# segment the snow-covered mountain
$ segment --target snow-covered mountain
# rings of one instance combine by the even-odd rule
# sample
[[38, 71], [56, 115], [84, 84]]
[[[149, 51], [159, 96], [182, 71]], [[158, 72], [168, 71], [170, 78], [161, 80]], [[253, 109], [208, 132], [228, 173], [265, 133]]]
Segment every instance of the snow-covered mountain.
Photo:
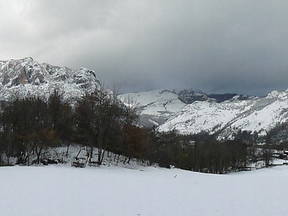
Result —
[[240, 100], [236, 99], [220, 103], [204, 101], [205, 102], [195, 102], [184, 107], [180, 112], [173, 116], [167, 121], [159, 127], [160, 131], [176, 130], [183, 134], [190, 134], [197, 133], [204, 131], [211, 133], [219, 132], [221, 137], [230, 137], [232, 133], [239, 130], [257, 132], [264, 135], [268, 131], [277, 125], [288, 121], [288, 91], [273, 91], [265, 97], [248, 99], [249, 100]]
[[188, 89], [182, 90], [169, 90], [162, 89], [158, 90], [155, 90], [143, 92], [123, 94], [119, 96], [119, 99], [130, 106], [134, 106], [138, 108], [140, 115], [140, 120], [142, 125], [150, 127], [153, 126], [159, 126], [165, 123], [169, 119], [182, 112], [186, 112], [184, 108], [187, 104], [191, 104], [198, 101], [204, 101], [208, 103], [216, 102], [220, 102], [230, 100], [239, 100], [243, 101], [249, 98], [241, 95], [233, 94], [207, 94], [199, 90]]
[[80, 70], [75, 70], [65, 67], [54, 66], [46, 63], [39, 63], [30, 57], [29, 58], [19, 59], [13, 59], [5, 61], [0, 61], [0, 101], [7, 100], [14, 96], [23, 97], [29, 95], [34, 95], [47, 97], [56, 89], [63, 95], [64, 99], [72, 100], [79, 97], [88, 91], [89, 92], [101, 87], [100, 83], [94, 71], [83, 68], [78, 69]]
[[[229, 97], [221, 103], [204, 93], [199, 92], [183, 91], [179, 94], [179, 92], [166, 90], [156, 90], [145, 92], [124, 94], [119, 97], [121, 100], [133, 105], [139, 107], [141, 118], [143, 125], [148, 126], [154, 125], [158, 126], [159, 131], [168, 131], [175, 130], [182, 134], [193, 134], [205, 131], [211, 133], [219, 133], [221, 137], [229, 137], [234, 132], [241, 130], [245, 130], [259, 133], [264, 135], [268, 131], [277, 125], [288, 121], [288, 91], [274, 91], [270, 93], [265, 97], [251, 97], [239, 95], [229, 96], [234, 94], [226, 94], [222, 95], [218, 94], [217, 97], [222, 98]], [[186, 101], [183, 98], [183, 92], [185, 93]]]
[[180, 100], [178, 96], [174, 91], [166, 90], [155, 90], [151, 91], [134, 93], [123, 94], [119, 96], [119, 99], [129, 106], [137, 107], [140, 114], [140, 120], [142, 125], [150, 127], [153, 126], [158, 126], [166, 122], [169, 118], [182, 110], [186, 105], [185, 103]]
[[[183, 90], [179, 91], [171, 90], [155, 90], [144, 92], [123, 94], [118, 97], [129, 106], [134, 106], [138, 108], [142, 125], [151, 127], [156, 126], [161, 131], [177, 130], [181, 134], [192, 134], [204, 131], [211, 133], [218, 133], [223, 137], [230, 137], [233, 131], [242, 130], [255, 131], [264, 134], [269, 130], [277, 125], [288, 121], [288, 91], [273, 91], [265, 97], [259, 98], [233, 94], [207, 94], [201, 91], [189, 90]], [[65, 67], [54, 66], [46, 63], [39, 63], [31, 58], [25, 58], [23, 59], [13, 59], [5, 61], [0, 61], [0, 101], [6, 101], [16, 96], [21, 97], [32, 95], [47, 97], [56, 89], [63, 95], [64, 99], [72, 101], [78, 98], [86, 92], [90, 92], [100, 88], [100, 82], [94, 71], [83, 68], [75, 70]]]
[[214, 101], [218, 103], [219, 103], [236, 98], [239, 100], [246, 100], [253, 97], [251, 97], [251, 96], [235, 94], [235, 93], [211, 94], [206, 93], [200, 90], [188, 89], [181, 89], [183, 90], [174, 91], [178, 96], [180, 100], [187, 104], [190, 104], [196, 101]]

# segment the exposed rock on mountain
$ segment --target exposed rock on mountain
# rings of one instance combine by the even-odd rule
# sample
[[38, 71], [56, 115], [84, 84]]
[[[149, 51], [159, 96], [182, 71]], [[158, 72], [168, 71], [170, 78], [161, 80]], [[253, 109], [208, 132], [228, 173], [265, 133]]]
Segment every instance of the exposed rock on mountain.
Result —
[[[288, 121], [288, 91], [273, 91], [265, 97], [259, 98], [233, 94], [207, 94], [201, 91], [189, 90], [173, 91], [175, 90], [156, 90], [144, 92], [123, 94], [118, 97], [127, 105], [137, 107], [140, 115], [140, 120], [142, 125], [150, 127], [155, 126], [161, 131], [166, 131], [175, 130], [183, 134], [192, 134], [204, 131], [211, 133], [216, 133], [223, 137], [228, 137], [235, 132], [239, 130], [245, 130], [259, 133], [264, 135], [271, 129], [277, 125], [284, 123]], [[65, 100], [74, 101], [86, 92], [90, 92], [100, 88], [100, 83], [98, 77], [94, 71], [83, 68], [75, 70], [65, 67], [54, 66], [46, 63], [39, 63], [31, 58], [24, 58], [24, 59], [0, 61], [0, 101], [6, 101], [16, 96], [21, 97], [31, 95], [47, 97], [56, 89], [62, 94]]]
[[234, 93], [214, 94], [208, 94], [203, 92], [199, 90], [189, 89], [185, 89], [177, 92], [176, 92], [178, 95], [180, 100], [187, 104], [190, 104], [196, 101], [214, 101], [218, 103], [224, 102], [224, 101], [236, 99], [241, 100], [246, 100], [250, 98], [252, 98], [251, 97], [244, 95], [239, 95]]
[[8, 100], [12, 97], [16, 96], [20, 97], [24, 97], [28, 95], [34, 95], [47, 97], [56, 89], [63, 95], [64, 99], [73, 100], [71, 99], [79, 97], [87, 91], [88, 92], [92, 91], [100, 87], [100, 83], [94, 71], [85, 68], [81, 68], [78, 70], [73, 70], [69, 68], [56, 66], [44, 63], [39, 63], [31, 58], [27, 58], [14, 60], [0, 61], [0, 100]]

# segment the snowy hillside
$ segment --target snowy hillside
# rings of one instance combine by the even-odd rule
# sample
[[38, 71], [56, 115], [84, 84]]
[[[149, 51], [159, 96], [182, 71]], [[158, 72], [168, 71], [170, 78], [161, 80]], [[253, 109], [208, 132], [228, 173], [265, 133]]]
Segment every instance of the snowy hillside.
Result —
[[172, 91], [166, 90], [155, 90], [151, 91], [136, 93], [131, 93], [120, 95], [119, 99], [129, 106], [133, 106], [137, 107], [141, 116], [141, 122], [146, 126], [151, 126], [155, 125], [158, 126], [163, 123], [169, 118], [175, 114], [181, 111], [186, 104], [179, 99], [177, 94]]
[[196, 102], [184, 107], [182, 111], [177, 114], [159, 127], [160, 131], [176, 130], [184, 134], [190, 134], [206, 131], [211, 133], [220, 132], [223, 137], [230, 137], [231, 132], [235, 132], [238, 130], [256, 131], [264, 135], [266, 132], [280, 123], [286, 122], [288, 119], [288, 91], [274, 91], [262, 98], [255, 98], [247, 100], [237, 100], [237, 99], [220, 103], [210, 102]]
[[287, 166], [228, 175], [213, 175], [196, 173], [175, 169], [146, 168], [128, 169], [113, 167], [92, 168], [80, 169], [68, 167], [19, 167], [0, 167], [1, 195], [0, 203], [1, 215], [10, 216], [54, 216], [58, 215], [77, 216], [83, 215], [124, 216], [173, 216], [177, 215], [186, 216], [244, 216], [279, 216], [285, 215], [288, 210], [286, 201], [288, 174]]
[[100, 87], [100, 83], [94, 71], [83, 68], [75, 70], [65, 67], [54, 66], [46, 63], [39, 63], [31, 58], [25, 58], [23, 59], [13, 59], [5, 61], [0, 61], [0, 100], [8, 100], [12, 97], [17, 96], [23, 97], [29, 95], [34, 95], [47, 97], [50, 94], [56, 89], [61, 93], [62, 93], [65, 99], [71, 99], [76, 98], [84, 94], [87, 90], [88, 92]]
[[[141, 123], [146, 126], [158, 126], [159, 131], [168, 131], [175, 130], [183, 134], [194, 134], [203, 131], [211, 133], [219, 132], [221, 137], [231, 137], [232, 133], [241, 130], [255, 131], [263, 135], [278, 124], [288, 121], [288, 91], [274, 91], [270, 93], [265, 97], [250, 97], [241, 95], [227, 94], [216, 94], [212, 97], [217, 97], [219, 102], [214, 98], [208, 97], [207, 94], [190, 90], [184, 90], [179, 92], [167, 90], [155, 90], [153, 91], [123, 94], [118, 97], [127, 104], [138, 107], [140, 115]], [[189, 101], [193, 103], [188, 104]]]
[[165, 131], [176, 130], [184, 134], [194, 134], [199, 133], [202, 131], [207, 131], [213, 133], [218, 131], [224, 128], [226, 124], [236, 118], [239, 114], [244, 112], [248, 110], [254, 103], [250, 101], [239, 101], [218, 103], [205, 101], [201, 102], [197, 101], [190, 105], [185, 106], [183, 110], [170, 119], [165, 123], [159, 127], [159, 131]]

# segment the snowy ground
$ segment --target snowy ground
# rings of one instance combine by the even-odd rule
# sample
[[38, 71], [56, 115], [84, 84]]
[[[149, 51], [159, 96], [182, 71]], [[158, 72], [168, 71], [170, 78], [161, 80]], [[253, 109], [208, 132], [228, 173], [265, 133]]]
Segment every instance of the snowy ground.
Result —
[[4, 216], [82, 216], [90, 215], [97, 216], [178, 216], [251, 216], [279, 216], [287, 215], [288, 207], [287, 202], [288, 186], [288, 167], [285, 166], [248, 172], [237, 173], [228, 175], [212, 175], [196, 173], [175, 169], [145, 168], [141, 170], [136, 170], [112, 167], [108, 168], [84, 168], [86, 169], [48, 166], [50, 167], [6, 167], [0, 168], [0, 214]]

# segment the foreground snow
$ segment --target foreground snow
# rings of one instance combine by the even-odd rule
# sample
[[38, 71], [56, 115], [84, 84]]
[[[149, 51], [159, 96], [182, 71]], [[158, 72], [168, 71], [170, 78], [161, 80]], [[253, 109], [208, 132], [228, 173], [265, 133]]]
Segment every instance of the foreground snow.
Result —
[[133, 170], [121, 168], [88, 168], [84, 169], [52, 167], [7, 167], [0, 169], [0, 189], [1, 193], [0, 204], [1, 215], [10, 216], [59, 216], [93, 215], [126, 216], [162, 216], [176, 215], [187, 216], [218, 216], [242, 215], [248, 216], [285, 215], [288, 209], [286, 201], [288, 176], [288, 166], [229, 175], [214, 175], [202, 174], [173, 169], [146, 168], [142, 170]]

